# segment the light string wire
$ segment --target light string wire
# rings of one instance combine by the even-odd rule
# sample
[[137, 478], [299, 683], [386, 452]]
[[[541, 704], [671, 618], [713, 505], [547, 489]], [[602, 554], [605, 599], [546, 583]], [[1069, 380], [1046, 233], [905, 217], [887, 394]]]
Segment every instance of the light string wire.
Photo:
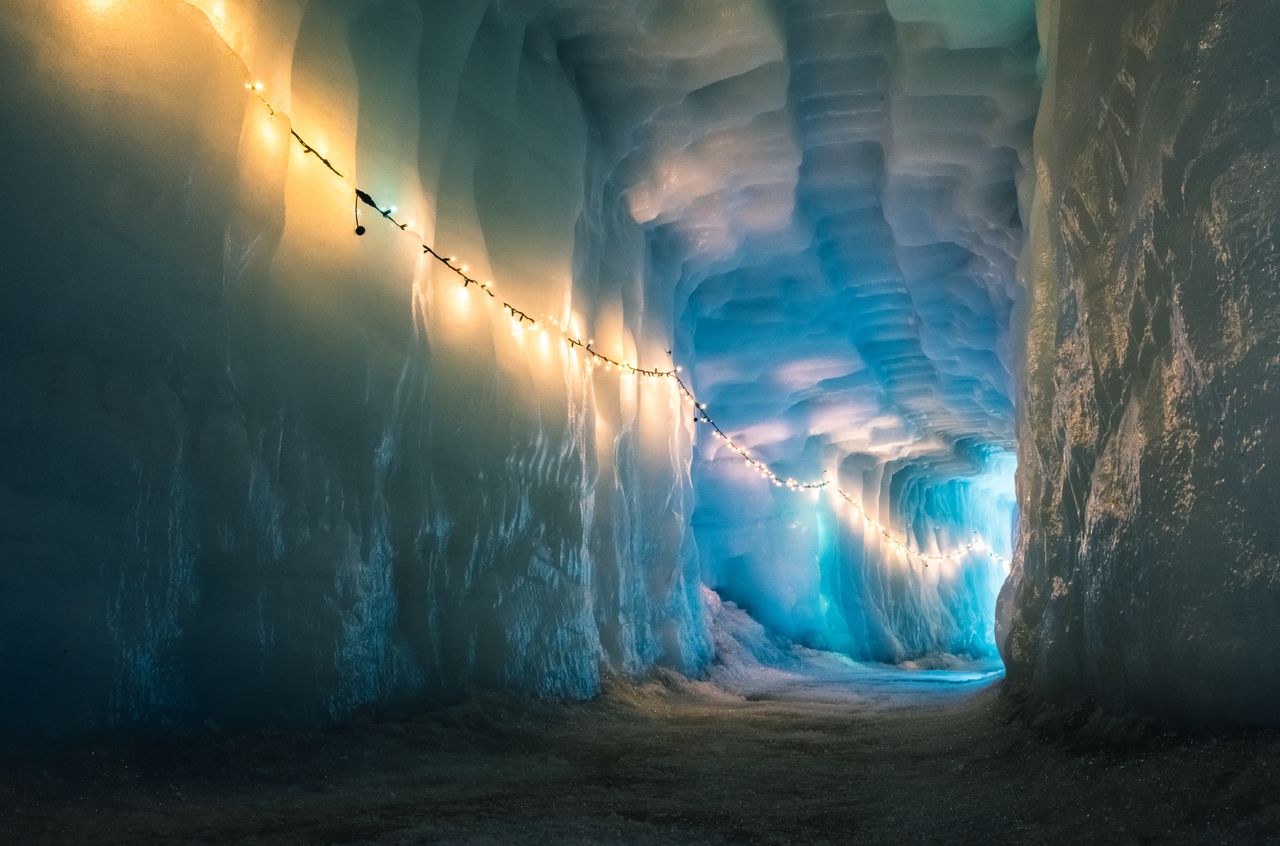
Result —
[[[594, 340], [567, 331], [555, 320], [548, 317], [571, 351], [587, 353], [593, 363], [653, 380], [668, 379], [674, 381], [684, 401], [695, 410], [694, 421], [709, 428], [714, 436], [762, 477], [775, 486], [797, 492], [830, 489], [862, 518], [865, 525], [880, 535], [884, 543], [908, 557], [918, 559], [927, 567], [929, 563], [947, 560], [959, 561], [971, 553], [985, 553], [1002, 566], [1008, 567], [1010, 560], [997, 552], [975, 531], [971, 540], [949, 552], [927, 553], [914, 548], [891, 532], [889, 527], [870, 514], [860, 500], [829, 480], [805, 481], [781, 477], [766, 463], [752, 456], [747, 448], [737, 443], [711, 416], [705, 402], [699, 402], [680, 374], [684, 368], [674, 364], [670, 369], [648, 368], [604, 354], [594, 348]], [[416, 237], [424, 255], [431, 256], [460, 279], [465, 291], [475, 287], [490, 298], [497, 299], [492, 282], [481, 281], [469, 275], [469, 268], [455, 257], [442, 254], [425, 242], [425, 237], [410, 228], [413, 223], [400, 221], [394, 216], [395, 206], [381, 207], [374, 198], [336, 168], [328, 158], [299, 134], [288, 115], [278, 110], [262, 93], [264, 86], [259, 82], [246, 82], [245, 87], [273, 116], [280, 116], [291, 122], [290, 133], [305, 155], [311, 155], [354, 192], [355, 234], [362, 237], [366, 230], [360, 222], [360, 204], [367, 205], [400, 230]], [[515, 330], [533, 331], [539, 321], [525, 311], [504, 300], [502, 309], [515, 323]]]

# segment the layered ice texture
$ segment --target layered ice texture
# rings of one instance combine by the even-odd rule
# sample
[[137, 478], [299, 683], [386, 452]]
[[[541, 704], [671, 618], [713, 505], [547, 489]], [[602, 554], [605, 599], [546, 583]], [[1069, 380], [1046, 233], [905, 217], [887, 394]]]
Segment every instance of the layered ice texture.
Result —
[[1276, 224], [1280, 208], [1280, 87], [1274, 82], [1280, 6], [1260, 0], [1113, 3], [1106, 0], [1043, 2], [1040, 17], [1048, 71], [1036, 140], [1037, 186], [1028, 257], [1030, 303], [1019, 472], [1022, 521], [1018, 561], [1000, 604], [1000, 637], [1010, 679], [1054, 700], [1093, 699], [1111, 710], [1138, 709], [1189, 720], [1280, 721], [1280, 667], [1271, 656], [1280, 628], [1280, 519], [1280, 404], [1276, 391], [1280, 362], [1280, 260]]
[[[538, 333], [512, 332], [501, 301], [590, 337], [598, 349], [652, 366], [677, 360], [722, 427], [785, 475], [837, 481], [893, 532], [923, 551], [950, 551], [977, 534], [1010, 555], [1017, 274], [1031, 130], [1038, 94], [1033, 10], [1027, 0], [705, 0], [324, 3], [301, 0], [0, 0], [0, 150], [7, 248], [0, 306], [0, 654], [5, 726], [64, 730], [154, 718], [332, 720], [367, 702], [503, 689], [541, 696], [589, 697], [605, 672], [636, 673], [659, 664], [697, 675], [714, 651], [698, 582], [705, 581], [780, 635], [861, 658], [899, 660], [937, 652], [989, 654], [1000, 564], [981, 553], [930, 567], [894, 552], [832, 499], [770, 488], [693, 421], [672, 384], [595, 371]], [[366, 236], [353, 236], [353, 189], [300, 149], [292, 129], [429, 242], [497, 284], [498, 300], [464, 289], [406, 234], [365, 213]]]
[[[514, 333], [497, 300], [464, 291], [405, 234], [376, 218], [361, 239], [353, 235], [353, 192], [290, 139], [292, 128], [380, 201], [531, 313], [589, 327], [600, 348], [660, 362], [671, 345], [672, 299], [648, 283], [644, 234], [606, 185], [611, 171], [545, 26], [478, 4], [321, 4], [103, 1], [2, 4], [0, 62], [9, 81], [0, 97], [7, 256], [0, 294], [0, 469], [0, 651], [5, 726], [63, 729], [155, 718], [331, 720], [366, 702], [498, 688], [542, 696], [589, 697], [605, 671], [639, 672], [658, 663], [694, 674], [709, 658], [691, 529], [690, 429], [673, 386], [589, 372], [539, 333]], [[274, 116], [244, 86], [260, 80]]]

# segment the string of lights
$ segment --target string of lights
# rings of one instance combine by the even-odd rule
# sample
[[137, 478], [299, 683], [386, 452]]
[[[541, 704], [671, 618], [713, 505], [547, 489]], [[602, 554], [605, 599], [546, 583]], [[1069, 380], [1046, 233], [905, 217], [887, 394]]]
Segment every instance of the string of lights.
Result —
[[[677, 365], [667, 368], [650, 368], [602, 353], [594, 347], [594, 339], [586, 338], [562, 326], [553, 318], [538, 319], [509, 302], [503, 301], [503, 311], [513, 322], [513, 331], [546, 331], [544, 323], [551, 323], [570, 351], [585, 354], [594, 365], [602, 365], [606, 372], [613, 370], [651, 380], [671, 379], [685, 402], [695, 410], [694, 421], [710, 430], [711, 434], [770, 484], [796, 492], [830, 490], [838, 501], [847, 504], [868, 529], [880, 535], [883, 543], [907, 557], [917, 559], [927, 567], [930, 562], [959, 561], [971, 553], [984, 553], [1007, 568], [1010, 559], [997, 552], [975, 531], [971, 541], [945, 553], [927, 553], [914, 548], [890, 531], [889, 527], [870, 514], [860, 500], [828, 480], [804, 481], [779, 476], [768, 464], [752, 455], [747, 448], [736, 442], [711, 416], [705, 403], [699, 401], [681, 376], [682, 368]], [[476, 290], [496, 301], [497, 295], [492, 282], [469, 276], [469, 267], [454, 256], [447, 256], [428, 245], [419, 233], [411, 232], [412, 223], [396, 219], [396, 206], [383, 206], [336, 168], [326, 156], [291, 127], [290, 133], [305, 155], [312, 156], [354, 192], [355, 235], [362, 236], [368, 231], [359, 218], [362, 204], [375, 210], [377, 214], [402, 231], [411, 234], [419, 241], [423, 254], [431, 257], [459, 278], [464, 291]], [[263, 94], [264, 85], [260, 82], [246, 82], [245, 87], [273, 116], [281, 114]]]

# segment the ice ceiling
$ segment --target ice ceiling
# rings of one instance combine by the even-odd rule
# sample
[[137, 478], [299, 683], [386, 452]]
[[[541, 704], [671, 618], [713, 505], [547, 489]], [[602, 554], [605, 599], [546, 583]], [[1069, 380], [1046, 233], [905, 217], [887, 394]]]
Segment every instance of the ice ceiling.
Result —
[[1012, 443], [1010, 321], [1017, 295], [1015, 265], [1021, 242], [1018, 196], [1037, 99], [1033, 8], [1030, 0], [985, 0], [977, 5], [928, 0], [808, 0], [781, 4], [738, 0], [709, 4], [568, 3], [556, 23], [566, 36], [559, 48], [620, 159], [615, 175], [633, 216], [653, 232], [663, 271], [677, 278], [679, 354], [695, 364], [696, 389], [758, 454], [790, 464], [793, 474], [814, 477], [850, 455], [937, 462], [972, 461], [974, 444], [1002, 448]]

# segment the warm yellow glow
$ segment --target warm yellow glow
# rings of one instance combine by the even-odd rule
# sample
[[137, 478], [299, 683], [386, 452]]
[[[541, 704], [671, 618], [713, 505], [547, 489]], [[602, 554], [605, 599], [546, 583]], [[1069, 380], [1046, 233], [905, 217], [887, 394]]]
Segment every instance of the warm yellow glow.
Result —
[[[227, 0], [185, 0], [188, 4], [202, 11], [208, 19], [213, 29], [226, 44], [233, 50], [240, 52], [243, 48], [244, 35], [237, 21], [228, 8]], [[262, 90], [261, 83], [255, 83], [254, 90]]]
[[281, 139], [280, 135], [275, 124], [275, 120], [271, 115], [264, 113], [259, 124], [259, 133], [265, 145], [272, 150], [276, 149]]

